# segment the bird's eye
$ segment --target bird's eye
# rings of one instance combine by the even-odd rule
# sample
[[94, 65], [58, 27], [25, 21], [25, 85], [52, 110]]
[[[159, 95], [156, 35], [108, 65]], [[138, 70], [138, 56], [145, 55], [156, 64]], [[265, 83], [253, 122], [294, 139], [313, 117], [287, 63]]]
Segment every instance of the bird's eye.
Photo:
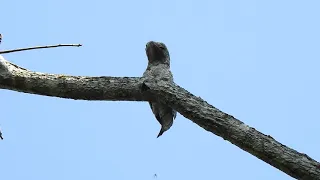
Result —
[[160, 48], [163, 50], [166, 50], [166, 48], [165, 44], [161, 43], [159, 43], [158, 46]]
[[162, 48], [160, 49], [165, 50], [165, 47], [162, 45], [160, 45], [159, 48]]

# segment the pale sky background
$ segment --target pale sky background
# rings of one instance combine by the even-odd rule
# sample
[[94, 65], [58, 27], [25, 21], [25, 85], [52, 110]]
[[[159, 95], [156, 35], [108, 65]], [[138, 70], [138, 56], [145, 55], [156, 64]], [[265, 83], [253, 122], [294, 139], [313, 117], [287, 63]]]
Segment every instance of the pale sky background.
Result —
[[[6, 1], [2, 0], [1, 5], [1, 24], [0, 33], [4, 34], [0, 49], [6, 49], [63, 43], [80, 43], [84, 46], [80, 48], [62, 48], [28, 51], [3, 55], [6, 59], [20, 66], [34, 71], [73, 75], [100, 76], [141, 76], [147, 65], [147, 61], [144, 49], [147, 42], [151, 40], [165, 42], [170, 52], [175, 82], [195, 95], [200, 96], [214, 106], [290, 147], [307, 154], [316, 160], [320, 160], [319, 80], [320, 52], [319, 0], [301, 1], [290, 0], [274, 1], [245, 0], [239, 1], [192, 0], [159, 0], [113, 1], [93, 0], [89, 1], [67, 0], [34, 0], [22, 1], [14, 0]], [[153, 180], [156, 173], [159, 180], [210, 180], [214, 179], [279, 180], [288, 180], [292, 178], [219, 137], [206, 131], [182, 116], [178, 115], [173, 127], [160, 138], [156, 138], [160, 127], [146, 102], [101, 102], [69, 100], [21, 93], [5, 90], [0, 90], [1, 112], [0, 124], [5, 140], [0, 142], [0, 178], [4, 180], [107, 180]]]

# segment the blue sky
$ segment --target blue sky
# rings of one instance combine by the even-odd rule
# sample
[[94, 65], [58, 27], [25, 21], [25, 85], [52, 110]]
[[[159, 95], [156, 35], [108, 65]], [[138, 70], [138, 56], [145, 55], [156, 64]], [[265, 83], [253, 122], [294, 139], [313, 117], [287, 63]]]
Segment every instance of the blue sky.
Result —
[[[316, 160], [320, 160], [319, 130], [320, 124], [318, 116], [320, 97], [319, 72], [320, 44], [319, 9], [320, 1], [274, 1], [260, 1], [166, 0], [116, 1], [36, 0], [22, 1], [13, 0], [1, 2], [1, 24], [0, 33], [4, 34], [0, 49], [8, 49], [31, 46], [64, 43], [80, 43], [84, 46], [80, 48], [61, 48], [21, 52], [3, 55], [7, 60], [34, 71], [74, 75], [99, 76], [141, 76], [147, 65], [147, 61], [144, 49], [147, 42], [151, 40], [164, 42], [169, 48], [175, 81], [195, 95], [200, 96], [214, 106], [264, 133], [272, 136], [278, 141], [310, 156]], [[0, 142], [0, 165], [1, 179], [12, 180], [28, 179], [33, 180], [50, 180], [125, 179], [152, 180], [156, 173], [159, 180], [194, 179], [212, 179], [283, 180], [292, 178], [226, 141], [204, 130], [182, 116], [178, 115], [173, 127], [160, 138], [156, 138], [160, 128], [146, 102], [107, 102], [79, 101], [48, 97], [1, 90], [0, 94], [2, 115], [0, 122], [5, 140]]]

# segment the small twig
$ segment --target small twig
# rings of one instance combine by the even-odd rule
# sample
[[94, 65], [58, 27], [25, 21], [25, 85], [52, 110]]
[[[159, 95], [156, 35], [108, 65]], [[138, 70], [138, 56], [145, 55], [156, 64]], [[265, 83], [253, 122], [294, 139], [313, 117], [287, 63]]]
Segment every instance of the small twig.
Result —
[[26, 48], [21, 48], [17, 49], [7, 50], [0, 51], [0, 54], [12, 53], [13, 52], [23, 51], [37, 49], [51, 48], [60, 47], [70, 46], [79, 47], [83, 45], [79, 44], [59, 44], [57, 45], [42, 46], [38, 46]]

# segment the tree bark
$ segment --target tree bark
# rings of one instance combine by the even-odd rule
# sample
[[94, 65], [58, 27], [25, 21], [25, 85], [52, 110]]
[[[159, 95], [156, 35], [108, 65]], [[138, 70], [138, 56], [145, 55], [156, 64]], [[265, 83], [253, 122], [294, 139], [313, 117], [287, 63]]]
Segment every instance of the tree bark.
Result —
[[269, 135], [266, 135], [245, 124], [232, 116], [217, 109], [199, 97], [197, 97], [177, 85], [151, 79], [146, 79], [138, 77], [108, 77], [104, 76], [98, 77], [74, 76], [40, 73], [27, 70], [9, 62], [0, 55], [0, 88], [27, 93], [79, 100], [99, 100], [122, 101], [143, 101], [159, 99], [176, 110], [182, 115], [197, 124], [204, 129], [213, 133], [219, 136], [260, 159], [294, 178], [299, 179], [313, 180], [320, 179], [320, 164], [305, 154], [296, 151], [278, 142]]

